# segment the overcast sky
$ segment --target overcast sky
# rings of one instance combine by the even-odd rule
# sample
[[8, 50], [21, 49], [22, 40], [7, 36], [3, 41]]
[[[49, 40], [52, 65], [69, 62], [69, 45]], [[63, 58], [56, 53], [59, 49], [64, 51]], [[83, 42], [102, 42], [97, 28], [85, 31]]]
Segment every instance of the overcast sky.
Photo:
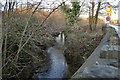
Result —
[[[43, 2], [42, 2], [42, 5], [44, 5], [44, 7], [50, 7], [50, 6], [54, 2], [55, 2], [54, 5], [51, 6], [56, 6], [60, 4], [60, 2], [62, 2], [62, 0], [42, 0]], [[112, 4], [112, 5], [117, 5], [120, 0], [94, 0], [97, 3], [98, 1], [102, 1], [102, 2], [110, 2], [110, 4]], [[7, 0], [7, 1], [16, 1], [20, 3], [22, 2], [22, 3], [26, 3], [27, 1], [31, 3], [33, 3], [33, 2], [40, 2], [41, 0]], [[114, 10], [112, 16], [113, 19], [115, 18], [116, 19], [118, 18], [118, 10], [115, 11]], [[6, 1], [6, 0], [0, 0], [0, 3], [2, 3], [4, 5]], [[76, 0], [65, 0], [65, 1], [67, 1], [67, 4], [70, 4], [70, 1], [76, 1]], [[85, 0], [85, 2], [89, 2], [93, 0]], [[78, 1], [84, 1], [84, 0], [78, 0]], [[116, 12], [116, 14], [114, 12]], [[61, 1], [59, 2], [59, 1]], [[63, 0], [64, 1], [64, 0]]]

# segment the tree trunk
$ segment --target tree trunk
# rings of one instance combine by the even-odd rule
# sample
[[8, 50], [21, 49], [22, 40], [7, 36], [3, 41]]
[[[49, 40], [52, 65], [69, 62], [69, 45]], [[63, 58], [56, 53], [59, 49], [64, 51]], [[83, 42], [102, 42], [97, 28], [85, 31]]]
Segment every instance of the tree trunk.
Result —
[[21, 10], [21, 14], [22, 12], [22, 0], [21, 1], [21, 6], [20, 4]]
[[94, 2], [92, 2], [92, 19], [93, 21], [94, 13]]
[[95, 17], [95, 30], [96, 28], [97, 23], [98, 19], [98, 16], [100, 8], [101, 2], [98, 2], [98, 5]]
[[100, 11], [101, 2], [98, 2], [98, 5], [97, 10], [95, 16], [94, 15], [94, 2], [92, 2], [92, 14], [91, 18], [89, 17], [91, 21], [90, 20], [91, 24], [90, 25], [91, 31], [95, 31], [96, 29], [98, 19], [99, 9]]
[[91, 20], [91, 11], [89, 6], [89, 23], [90, 29], [92, 32]]
[[16, 10], [17, 12], [18, 5], [17, 0], [16, 3]]
[[9, 2], [9, 8], [7, 9], [11, 10], [12, 2]]
[[12, 13], [14, 10], [15, 2], [12, 2]]
[[7, 11], [7, 3], [8, 5], [7, 0], [6, 1], [4, 8], [4, 11], [8, 12]]
[[12, 15], [11, 14], [12, 6], [12, 2], [13, 1], [9, 0], [8, 12], [8, 16]]
[[94, 2], [92, 2], [92, 11], [91, 24], [91, 29], [93, 32], [94, 28]]

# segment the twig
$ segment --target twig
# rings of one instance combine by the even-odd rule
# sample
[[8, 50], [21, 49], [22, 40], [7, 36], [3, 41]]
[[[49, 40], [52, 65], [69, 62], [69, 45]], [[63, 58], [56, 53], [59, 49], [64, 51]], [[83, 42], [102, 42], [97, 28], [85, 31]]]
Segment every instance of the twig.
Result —
[[[63, 3], [62, 2], [59, 6], [52, 10], [49, 14], [43, 21], [39, 26], [39, 27], [43, 25], [44, 23], [49, 17], [53, 12], [61, 6], [62, 6]], [[33, 35], [35, 31], [39, 30], [37, 28], [36, 30], [35, 29], [26, 41], [21, 47], [20, 50], [21, 52], [21, 50], [27, 43], [31, 38]], [[35, 9], [34, 12], [36, 11]], [[43, 28], [42, 26], [41, 28]]]
[[[22, 73], [23, 69], [24, 71], [24, 66], [21, 70], [21, 71], [10, 77], [8, 78], [12, 78], [16, 77], [20, 80], [19, 78], [19, 74]], [[16, 72], [14, 69], [13, 70]]]
[[[8, 78], [12, 78], [17, 77], [19, 80], [19, 77], [18, 77], [20, 73], [24, 70], [25, 67], [24, 67], [21, 69], [22, 70], [17, 73], [15, 69], [13, 69], [16, 73], [16, 74]], [[15, 66], [13, 67], [16, 67], [18, 71], [19, 70], [17, 66], [15, 65], [17, 64], [11, 63]]]
[[36, 60], [40, 60], [38, 58], [30, 53], [30, 51], [25, 51], [27, 50], [23, 49], [24, 52], [28, 54], [33, 58]]
[[12, 49], [10, 48], [16, 43], [16, 39], [13, 43], [11, 43], [10, 47], [9, 45], [7, 49], [10, 50], [8, 49]]
[[27, 9], [27, 11], [31, 10], [34, 6], [31, 7], [26, 9], [24, 9], [21, 11], [15, 12], [15, 14], [26, 11]]
[[60, 7], [61, 7], [64, 2], [63, 2], [59, 5], [57, 6], [59, 7], [54, 8], [48, 15], [42, 22], [38, 27], [41, 27], [44, 23], [54, 11]]
[[80, 7], [80, 11], [77, 17], [81, 14], [82, 11], [81, 8], [83, 5], [85, 1], [86, 0], [84, 0], [81, 5]]
[[38, 8], [42, 2], [42, 0], [41, 0], [37, 6], [32, 13], [28, 19], [28, 20], [25, 27], [23, 32], [22, 33], [22, 34], [19, 45], [18, 51], [15, 57], [15, 62], [17, 62], [19, 54], [21, 50], [23, 38], [27, 29], [29, 22], [31, 18], [34, 14], [35, 12]]
[[[38, 4], [38, 5], [32, 13], [32, 14], [28, 20], [28, 21], [25, 28], [23, 32], [23, 34], [21, 38], [18, 51], [15, 58], [15, 62], [17, 62], [19, 54], [22, 49], [27, 43], [35, 32], [35, 31], [40, 30], [38, 29], [34, 30], [32, 34], [26, 41], [22, 46], [23, 36], [24, 36], [29, 22], [31, 18], [41, 3]], [[62, 3], [57, 7], [51, 11], [48, 15], [38, 27], [39, 27], [43, 28], [44, 27], [40, 27], [44, 24], [44, 23], [49, 17], [53, 12], [61, 6], [63, 6], [61, 5], [65, 2]]]
[[7, 41], [8, 35], [7, 37], [8, 33], [8, 27], [5, 35], [5, 40], [3, 53], [3, 65], [5, 63], [6, 59], [7, 46]]

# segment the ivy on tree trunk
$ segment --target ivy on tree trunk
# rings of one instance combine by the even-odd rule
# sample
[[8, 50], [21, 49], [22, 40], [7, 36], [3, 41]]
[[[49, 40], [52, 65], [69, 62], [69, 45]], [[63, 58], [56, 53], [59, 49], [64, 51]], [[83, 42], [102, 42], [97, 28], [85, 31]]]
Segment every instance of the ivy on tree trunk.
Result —
[[62, 6], [63, 10], [66, 14], [67, 18], [66, 16], [67, 24], [67, 25], [72, 26], [76, 23], [77, 18], [79, 14], [80, 8], [79, 2], [70, 2], [72, 3], [72, 7], [71, 8], [66, 6], [65, 4]]

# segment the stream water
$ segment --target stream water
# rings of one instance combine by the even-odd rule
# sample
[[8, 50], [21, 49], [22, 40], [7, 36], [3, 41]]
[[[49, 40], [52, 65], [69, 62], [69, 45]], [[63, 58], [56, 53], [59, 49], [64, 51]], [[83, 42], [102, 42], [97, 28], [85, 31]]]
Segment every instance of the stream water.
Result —
[[57, 80], [62, 80], [62, 78], [64, 78], [67, 72], [67, 66], [68, 68], [67, 63], [63, 54], [63, 51], [57, 48], [56, 46], [63, 46], [65, 41], [65, 39], [64, 41], [65, 37], [64, 34], [60, 32], [60, 33], [56, 38], [56, 40], [57, 44], [53, 47], [49, 47], [47, 50], [48, 56], [50, 57], [49, 68], [46, 72], [38, 73], [33, 76], [35, 76], [35, 80], [49, 79], [52, 78], [50, 79], [55, 78], [57, 78]]

